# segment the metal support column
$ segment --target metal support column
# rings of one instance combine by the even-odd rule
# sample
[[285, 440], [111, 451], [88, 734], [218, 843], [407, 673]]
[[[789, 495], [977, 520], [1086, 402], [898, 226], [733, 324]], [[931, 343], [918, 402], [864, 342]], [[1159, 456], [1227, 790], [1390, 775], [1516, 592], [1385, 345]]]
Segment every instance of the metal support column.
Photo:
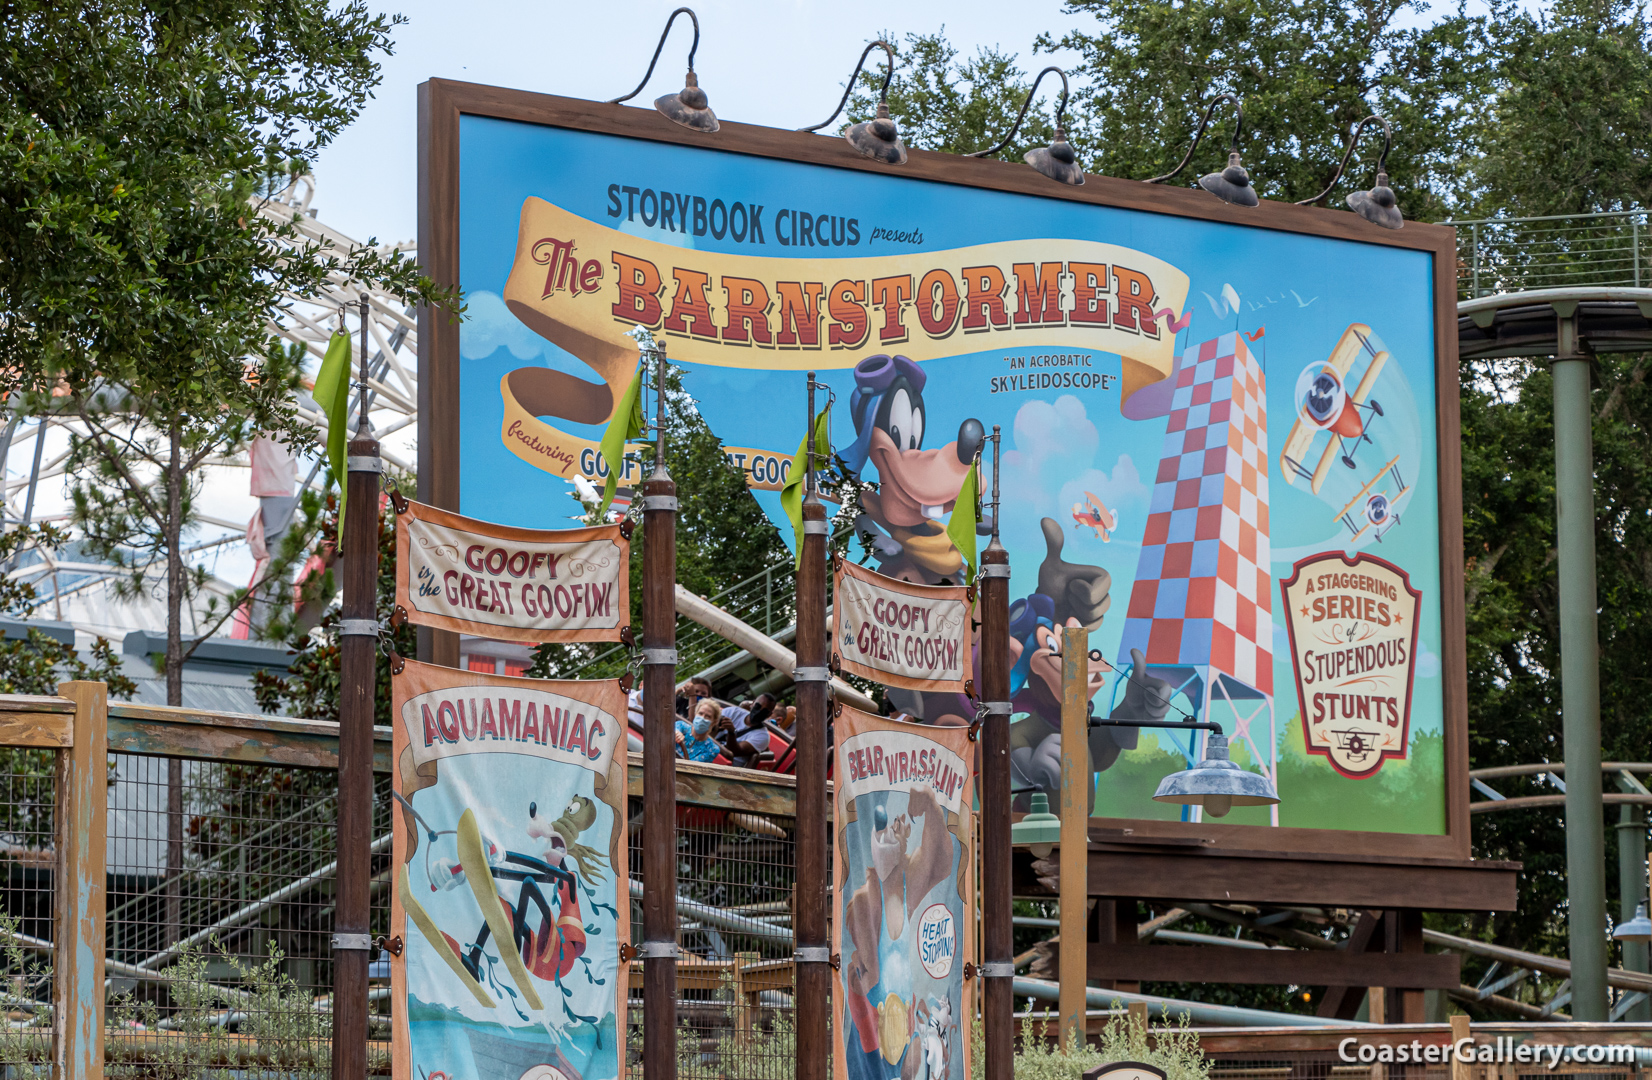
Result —
[[827, 868], [828, 844], [826, 775], [828, 758], [828, 647], [826, 625], [827, 522], [825, 508], [815, 491], [815, 379], [812, 370], [808, 376], [802, 542], [796, 585], [796, 697], [798, 713], [797, 735], [797, 810], [795, 840], [795, 1075], [798, 1080], [826, 1080], [830, 1053], [829, 1026], [831, 975], [826, 916], [829, 902]]
[[[376, 608], [379, 567], [379, 499], [382, 465], [378, 442], [372, 438], [364, 394], [355, 438], [347, 444], [344, 529], [342, 541], [343, 591], [340, 630], [340, 683], [336, 905], [332, 944], [334, 980], [333, 984], [332, 1077], [365, 1080], [367, 1069], [368, 966], [371, 953], [370, 908], [375, 692], [378, 625]], [[368, 376], [368, 302], [364, 294], [360, 306], [362, 327], [361, 378], [364, 387]]]
[[980, 697], [987, 714], [983, 723], [980, 773], [983, 963], [982, 1012], [985, 1048], [985, 1080], [1011, 1080], [1014, 1055], [1012, 882], [1010, 733], [1009, 554], [999, 541], [999, 474], [1000, 426], [993, 428], [992, 538], [983, 552], [977, 585], [982, 628]]
[[[1620, 884], [1620, 923], [1633, 918], [1638, 904], [1647, 899], [1647, 825], [1643, 806], [1624, 804], [1620, 806], [1617, 828], [1618, 863]], [[1622, 947], [1622, 967], [1628, 971], [1647, 973], [1649, 969], [1649, 944], [1645, 942], [1623, 942]], [[1652, 998], [1647, 998], [1630, 1007], [1619, 1019], [1623, 1021], [1643, 1023], [1652, 1022]]]
[[1600, 742], [1596, 575], [1592, 451], [1591, 361], [1579, 342], [1575, 302], [1555, 305], [1558, 319], [1553, 375], [1563, 742], [1568, 779], [1565, 798], [1570, 962], [1572, 966], [1572, 1017], [1582, 1022], [1606, 1022], [1607, 1010], [1603, 800], [1600, 781]]
[[643, 1073], [646, 1080], [675, 1080], [677, 1073], [677, 956], [678, 946], [674, 708], [676, 663], [675, 606], [676, 489], [664, 461], [665, 350], [644, 339], [644, 356], [656, 362], [656, 410], [654, 472], [643, 482], [643, 619], [644, 805], [642, 846], [643, 888]]

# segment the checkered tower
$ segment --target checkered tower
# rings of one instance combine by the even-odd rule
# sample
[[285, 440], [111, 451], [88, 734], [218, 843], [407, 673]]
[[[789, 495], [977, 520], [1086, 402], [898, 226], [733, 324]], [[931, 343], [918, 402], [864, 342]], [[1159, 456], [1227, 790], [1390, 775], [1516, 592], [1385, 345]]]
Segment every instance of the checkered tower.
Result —
[[1218, 675], [1225, 675], [1271, 703], [1273, 675], [1265, 378], [1254, 355], [1236, 332], [1187, 348], [1179, 363], [1163, 449], [1121, 643], [1120, 665], [1131, 663], [1130, 650], [1141, 649], [1149, 665], [1199, 668], [1205, 685], [1199, 712], [1205, 716]]

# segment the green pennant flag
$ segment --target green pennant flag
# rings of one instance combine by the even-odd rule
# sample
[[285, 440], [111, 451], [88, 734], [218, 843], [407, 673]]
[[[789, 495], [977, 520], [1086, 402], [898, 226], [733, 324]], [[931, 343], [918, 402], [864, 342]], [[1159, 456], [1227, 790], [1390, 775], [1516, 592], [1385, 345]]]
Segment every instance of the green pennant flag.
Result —
[[[804, 496], [804, 481], [807, 469], [808, 434], [800, 442], [781, 492], [781, 505], [794, 527], [796, 558], [800, 563], [803, 533], [802, 505]], [[817, 470], [829, 462], [832, 450], [829, 435], [829, 404], [814, 419], [815, 457]]]
[[977, 559], [976, 534], [978, 519], [979, 465], [972, 462], [959, 491], [946, 532], [953, 545], [958, 549], [969, 569], [971, 578], [975, 575]]
[[609, 469], [597, 518], [599, 522], [604, 521], [624, 470], [625, 447], [628, 441], [642, 436], [644, 432], [640, 393], [642, 380], [640, 362], [639, 368], [615, 410], [600, 443], [600, 453]]
[[327, 418], [326, 457], [334, 478], [340, 487], [337, 540], [341, 548], [343, 544], [346, 495], [346, 456], [349, 420], [348, 409], [352, 362], [352, 351], [350, 337], [340, 330], [331, 337], [314, 383], [313, 397]]

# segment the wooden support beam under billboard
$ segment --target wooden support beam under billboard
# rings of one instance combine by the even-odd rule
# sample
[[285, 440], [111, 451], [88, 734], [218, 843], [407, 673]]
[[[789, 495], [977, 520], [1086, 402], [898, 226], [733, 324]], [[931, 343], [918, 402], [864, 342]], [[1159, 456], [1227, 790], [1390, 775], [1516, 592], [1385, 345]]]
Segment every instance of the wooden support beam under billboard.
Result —
[[[1316, 1014], [1323, 1017], [1347, 1020], [1353, 1020], [1371, 982], [1356, 981], [1348, 984], [1328, 983], [1317, 1007]], [[1362, 910], [1343, 948], [1350, 956], [1382, 951], [1383, 938], [1380, 932], [1382, 915], [1380, 911]]]
[[[1428, 910], [1475, 911], [1511, 911], [1516, 908], [1518, 863], [1484, 860], [1408, 859], [1395, 856], [1353, 855], [1337, 857], [1315, 853], [1229, 850], [1175, 845], [1149, 837], [1132, 844], [1094, 837], [1089, 859], [1088, 894], [1107, 898], [1125, 890], [1142, 900], [1386, 908], [1423, 898]], [[1062, 873], [1057, 863], [1015, 852], [1015, 892], [1017, 896], [1048, 897], [1057, 894]]]

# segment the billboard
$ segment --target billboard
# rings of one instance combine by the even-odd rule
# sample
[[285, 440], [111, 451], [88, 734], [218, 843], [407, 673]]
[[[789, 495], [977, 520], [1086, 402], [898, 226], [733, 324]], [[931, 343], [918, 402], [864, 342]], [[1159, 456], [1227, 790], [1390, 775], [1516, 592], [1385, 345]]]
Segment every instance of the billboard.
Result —
[[[627, 330], [645, 324], [663, 343], [729, 458], [777, 524], [780, 488], [804, 427], [806, 369], [836, 393], [832, 444], [855, 478], [877, 486], [858, 503], [853, 557], [889, 576], [929, 585], [962, 584], [964, 563], [944, 532], [969, 461], [995, 426], [1003, 428], [1001, 532], [1012, 562], [1013, 754], [1017, 785], [1055, 786], [1059, 775], [1059, 627], [1089, 626], [1095, 712], [1127, 716], [1134, 669], [1166, 684], [1163, 716], [1220, 722], [1237, 761], [1276, 783], [1280, 806], [1236, 809], [1219, 823], [1150, 799], [1160, 779], [1201, 756], [1203, 739], [1183, 732], [1096, 730], [1089, 747], [1096, 772], [1094, 815], [1135, 821], [1138, 834], [1198, 832], [1220, 844], [1465, 855], [1467, 843], [1455, 341], [1450, 230], [1415, 223], [1391, 233], [1350, 214], [1286, 206], [1230, 207], [1205, 193], [1095, 177], [1071, 189], [1022, 166], [917, 152], [900, 168], [860, 159], [842, 140], [729, 124], [709, 137], [678, 128], [653, 112], [434, 81], [424, 87], [423, 257], [429, 271], [464, 288], [470, 315], [461, 325], [427, 317], [421, 327], [421, 483], [427, 499], [469, 516], [535, 529], [569, 524], [571, 478], [605, 476], [594, 446], [637, 361]], [[896, 690], [902, 710], [942, 726], [974, 716], [962, 694]], [[1374, 623], [1375, 602], [1414, 622], [1400, 631]], [[1291, 579], [1316, 592], [1284, 602]]]

